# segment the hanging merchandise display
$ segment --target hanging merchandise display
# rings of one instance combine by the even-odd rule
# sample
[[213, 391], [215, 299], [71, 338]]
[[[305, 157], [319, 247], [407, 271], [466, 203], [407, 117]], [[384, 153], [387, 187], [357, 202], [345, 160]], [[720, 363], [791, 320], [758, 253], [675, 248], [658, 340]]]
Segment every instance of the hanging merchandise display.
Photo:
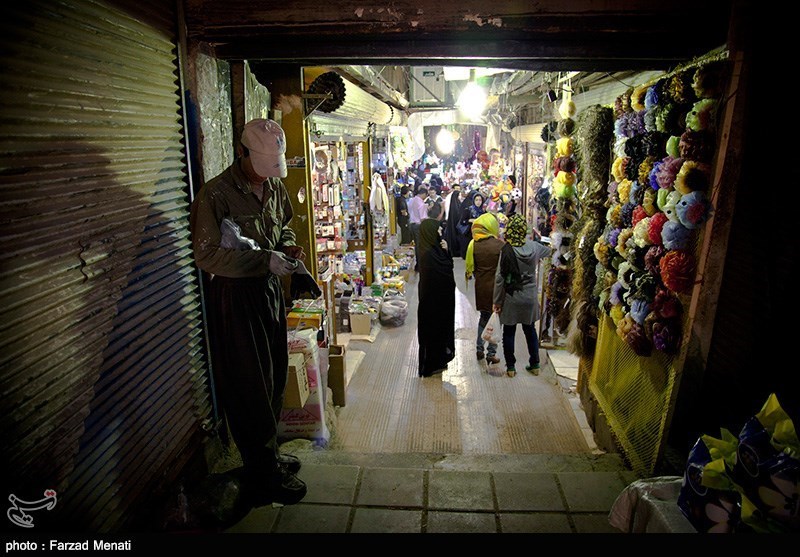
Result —
[[342, 272], [342, 259], [346, 246], [344, 213], [342, 209], [342, 189], [344, 185], [342, 167], [344, 163], [340, 147], [334, 142], [313, 142], [311, 146], [314, 160], [311, 173], [314, 213], [314, 224], [318, 271], [319, 277]]
[[[599, 315], [597, 344], [589, 378], [590, 387], [634, 470], [650, 474], [659, 453], [676, 376], [674, 357], [681, 351], [691, 295], [695, 295], [697, 239], [712, 212], [712, 163], [716, 148], [716, 119], [719, 95], [725, 78], [726, 61], [718, 60], [686, 68], [647, 84], [630, 88], [614, 102], [614, 137], [604, 227], [593, 243], [592, 255], [596, 258], [593, 295]], [[585, 276], [588, 270], [584, 264], [580, 272]]]
[[594, 252], [594, 240], [602, 233], [606, 217], [607, 185], [613, 135], [613, 112], [611, 108], [594, 105], [578, 113], [577, 122], [575, 158], [578, 165], [569, 164], [566, 170], [580, 169], [581, 179], [578, 186], [578, 198], [583, 211], [572, 231], [575, 238], [575, 255], [571, 260], [573, 276], [572, 285], [572, 325], [567, 344], [569, 350], [580, 357], [593, 355], [596, 341], [599, 318], [599, 294], [604, 285], [597, 277], [596, 268], [598, 260]]

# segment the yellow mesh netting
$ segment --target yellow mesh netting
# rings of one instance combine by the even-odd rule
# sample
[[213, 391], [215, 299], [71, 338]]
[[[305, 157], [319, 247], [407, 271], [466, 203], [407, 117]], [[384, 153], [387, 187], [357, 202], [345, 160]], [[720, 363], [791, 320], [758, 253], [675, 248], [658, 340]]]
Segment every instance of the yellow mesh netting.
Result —
[[604, 314], [599, 327], [597, 347], [591, 372], [588, 377], [590, 389], [596, 398], [634, 471], [641, 475], [651, 475], [654, 470], [661, 440], [664, 433], [666, 417], [675, 378], [672, 357], [655, 350], [651, 357], [639, 357], [617, 334], [611, 318]]

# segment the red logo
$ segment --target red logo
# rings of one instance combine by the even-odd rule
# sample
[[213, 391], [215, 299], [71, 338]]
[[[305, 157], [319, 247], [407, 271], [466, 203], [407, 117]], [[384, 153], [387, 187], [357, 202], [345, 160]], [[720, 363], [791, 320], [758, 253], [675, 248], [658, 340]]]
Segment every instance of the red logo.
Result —
[[56, 496], [56, 491], [51, 489], [49, 489], [45, 491], [44, 494], [46, 497], [52, 497]]

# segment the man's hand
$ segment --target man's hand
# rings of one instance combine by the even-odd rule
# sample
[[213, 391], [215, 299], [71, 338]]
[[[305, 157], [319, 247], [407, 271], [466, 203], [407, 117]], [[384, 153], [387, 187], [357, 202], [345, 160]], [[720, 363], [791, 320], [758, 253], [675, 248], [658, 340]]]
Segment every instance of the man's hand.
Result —
[[494, 304], [493, 307], [493, 311], [496, 313], [501, 313], [502, 309], [502, 306], [497, 304]]
[[278, 251], [270, 251], [269, 268], [270, 272], [278, 276], [285, 276], [293, 273], [297, 266], [296, 262], [293, 263], [288, 260], [284, 254]]
[[289, 257], [301, 260], [305, 260], [306, 254], [301, 246], [282, 246], [281, 249], [282, 253]]

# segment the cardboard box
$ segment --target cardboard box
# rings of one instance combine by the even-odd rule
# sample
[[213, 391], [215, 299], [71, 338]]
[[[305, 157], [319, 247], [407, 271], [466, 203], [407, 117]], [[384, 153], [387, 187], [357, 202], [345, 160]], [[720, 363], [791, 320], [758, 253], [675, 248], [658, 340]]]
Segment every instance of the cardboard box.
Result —
[[350, 313], [350, 325], [351, 333], [357, 335], [369, 335], [371, 331], [371, 314], [358, 314]]
[[344, 346], [336, 345], [330, 345], [328, 359], [328, 385], [331, 389], [333, 394], [333, 403], [337, 406], [346, 406], [346, 390], [349, 377], [348, 376], [346, 366], [346, 351]]
[[323, 315], [319, 313], [301, 313], [293, 311], [287, 315], [287, 326], [290, 328], [298, 328], [296, 329], [311, 328], [317, 330], [321, 327], [323, 319]]
[[306, 403], [309, 397], [310, 391], [309, 383], [303, 354], [299, 353], [289, 354], [288, 373], [283, 408], [302, 408]]

